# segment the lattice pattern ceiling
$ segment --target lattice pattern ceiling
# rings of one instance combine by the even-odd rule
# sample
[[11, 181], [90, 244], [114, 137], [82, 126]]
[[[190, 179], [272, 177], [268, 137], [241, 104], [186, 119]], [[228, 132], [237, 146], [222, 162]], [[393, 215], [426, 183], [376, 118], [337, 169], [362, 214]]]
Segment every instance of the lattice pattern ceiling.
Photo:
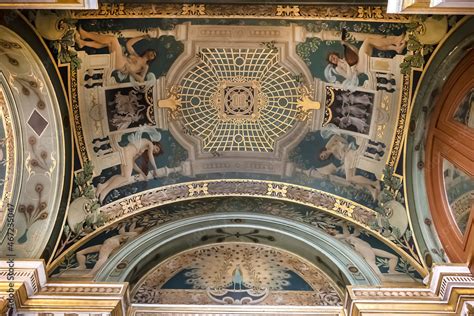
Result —
[[273, 151], [275, 140], [285, 134], [294, 124], [298, 112], [296, 108], [298, 97], [298, 82], [293, 74], [279, 64], [279, 54], [277, 50], [265, 48], [257, 49], [237, 49], [207, 48], [201, 50], [199, 54], [200, 62], [182, 79], [180, 96], [182, 101], [182, 119], [186, 129], [202, 139], [204, 151], [212, 152], [223, 151], [244, 151], [267, 152]]

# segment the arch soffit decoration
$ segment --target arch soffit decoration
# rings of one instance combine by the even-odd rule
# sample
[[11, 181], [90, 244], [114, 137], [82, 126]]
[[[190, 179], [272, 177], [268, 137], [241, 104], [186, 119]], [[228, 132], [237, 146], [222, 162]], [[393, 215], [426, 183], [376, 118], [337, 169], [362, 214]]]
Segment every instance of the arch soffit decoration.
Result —
[[[375, 285], [380, 284], [380, 278], [361, 256], [346, 244], [336, 240], [321, 230], [311, 226], [268, 215], [254, 215], [242, 213], [231, 213], [227, 214], [219, 214], [205, 215], [177, 221], [153, 229], [141, 235], [123, 247], [107, 261], [106, 265], [100, 270], [95, 278], [96, 281], [121, 282], [129, 281], [134, 272], [145, 266], [149, 268], [177, 253], [198, 247], [207, 244], [200, 239], [207, 234], [211, 234], [217, 229], [258, 229], [261, 234], [270, 233], [278, 240], [281, 239], [286, 241], [277, 247], [295, 254], [322, 268], [331, 279], [341, 279], [337, 275], [338, 273], [328, 267], [334, 265], [344, 276], [348, 284], [360, 284]], [[164, 246], [172, 252], [166, 256], [159, 256]], [[322, 258], [324, 266], [310, 254], [316, 254]], [[158, 256], [159, 262], [151, 261]], [[263, 244], [274, 245], [271, 241]], [[236, 219], [242, 222], [237, 224]], [[301, 250], [295, 253], [295, 249]], [[139, 278], [143, 278], [143, 273]]]
[[[167, 227], [183, 220], [194, 221], [196, 217], [214, 213], [213, 218], [220, 216], [231, 216], [225, 214], [239, 212], [238, 219], [247, 214], [252, 218], [263, 218], [270, 217], [273, 222], [273, 216], [279, 216], [279, 222], [292, 221], [296, 227], [303, 226], [304, 230], [321, 228], [320, 233], [325, 235], [325, 239], [341, 244], [339, 240], [346, 240], [352, 244], [356, 244], [355, 253], [367, 260], [372, 270], [377, 272], [379, 278], [391, 281], [399, 280], [410, 281], [414, 278], [419, 278], [414, 269], [410, 272], [400, 273], [393, 270], [396, 264], [411, 263], [390, 245], [385, 244], [371, 234], [371, 232], [361, 228], [351, 222], [305, 206], [275, 199], [247, 198], [239, 196], [227, 198], [204, 198], [174, 203], [140, 212], [119, 220], [103, 229], [99, 230], [74, 245], [54, 261], [48, 268], [50, 274], [58, 278], [68, 277], [74, 274], [75, 260], [71, 261], [76, 253], [86, 254], [102, 244], [108, 239], [116, 239], [120, 237], [120, 228], [125, 232], [137, 231], [134, 238], [141, 238], [145, 231], [154, 230], [161, 233], [161, 227]], [[386, 258], [388, 265], [380, 271], [377, 265], [376, 255]], [[83, 271], [89, 276], [93, 276], [102, 262], [98, 266], [94, 265], [92, 270]], [[265, 230], [263, 221], [259, 225], [259, 230]], [[184, 239], [182, 243], [189, 246], [189, 240]], [[213, 225], [221, 224], [217, 219]], [[117, 250], [121, 253], [122, 246]], [[290, 246], [287, 251], [291, 251]]]
[[[52, 68], [43, 64], [38, 54], [29, 41], [18, 34], [17, 26], [11, 28], [0, 23], [0, 37], [3, 54], [0, 63], [0, 81], [5, 107], [15, 110], [3, 118], [11, 121], [15, 135], [6, 135], [6, 145], [13, 139], [15, 144], [14, 150], [10, 147], [6, 157], [9, 164], [14, 163], [13, 184], [8, 193], [3, 195], [2, 203], [6, 210], [14, 212], [13, 220], [18, 238], [14, 248], [16, 256], [29, 257], [40, 257], [51, 236], [57, 235], [56, 220], [62, 221], [60, 207], [64, 200], [63, 188], [67, 189], [70, 185], [65, 180], [69, 165], [68, 133], [63, 124], [62, 117], [63, 109], [59, 99], [64, 100], [57, 94], [62, 92], [60, 87], [54, 88], [49, 72]], [[8, 231], [5, 224], [2, 228], [2, 239]], [[2, 243], [2, 253], [7, 251], [7, 243]], [[20, 18], [17, 23], [25, 23]]]

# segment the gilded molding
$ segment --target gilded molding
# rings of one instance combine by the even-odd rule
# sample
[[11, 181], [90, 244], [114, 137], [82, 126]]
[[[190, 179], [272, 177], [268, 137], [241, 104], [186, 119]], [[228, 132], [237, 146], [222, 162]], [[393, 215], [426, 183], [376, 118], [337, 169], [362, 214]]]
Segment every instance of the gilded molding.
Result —
[[[127, 295], [128, 291], [128, 283], [97, 283], [93, 282], [57, 283], [48, 283], [46, 275], [44, 262], [40, 260], [15, 260], [15, 261], [15, 270], [13, 287], [10, 286], [12, 281], [8, 280], [7, 277], [10, 268], [7, 262], [0, 262], [0, 297], [6, 297], [13, 288], [13, 293], [17, 312], [51, 312], [55, 311], [68, 312], [105, 312], [109, 315], [125, 315], [125, 308], [128, 303]], [[2, 306], [0, 301], [0, 311]]]
[[58, 0], [40, 1], [22, 0], [17, 1], [0, 2], [0, 9], [48, 9], [52, 10], [63, 9], [72, 9], [76, 10], [85, 9], [92, 9], [97, 8], [98, 2], [97, 0]]
[[387, 164], [391, 167], [395, 169], [398, 162], [401, 154], [403, 150], [403, 146], [405, 137], [407, 120], [409, 119], [410, 92], [411, 76], [409, 75], [403, 75], [403, 84], [401, 94], [400, 110], [399, 111], [397, 120], [397, 124], [393, 138], [392, 143], [390, 154]]
[[149, 209], [149, 208], [185, 200], [193, 199], [201, 197], [238, 196], [260, 197], [280, 199], [317, 208], [344, 218], [361, 226], [368, 228], [369, 222], [375, 218], [376, 212], [366, 207], [349, 200], [319, 190], [287, 183], [259, 180], [225, 179], [227, 180], [213, 180], [189, 182], [160, 187], [140, 193], [132, 197], [119, 200], [101, 207], [101, 212], [107, 216], [107, 224], [120, 218]]
[[369, 314], [375, 312], [382, 314], [408, 313], [411, 315], [424, 315], [428, 314], [433, 315], [437, 314], [442, 315], [461, 315], [461, 309], [465, 303], [474, 299], [474, 278], [467, 267], [456, 265], [450, 265], [448, 266], [434, 266], [430, 276], [430, 280], [428, 286], [424, 287], [383, 287], [375, 288], [355, 286], [349, 286], [347, 290], [347, 298], [345, 303], [345, 307], [349, 315], [360, 315]]
[[47, 295], [56, 294], [79, 295], [99, 295], [104, 296], [112, 294], [120, 294], [124, 292], [123, 288], [115, 286], [114, 287], [108, 286], [76, 286], [78, 285], [73, 286], [69, 286], [66, 284], [59, 285], [49, 285], [42, 288], [40, 294], [49, 294]]
[[69, 93], [71, 100], [70, 99], [71, 104], [74, 123], [74, 132], [76, 140], [76, 144], [80, 159], [82, 163], [83, 163], [89, 160], [87, 154], [87, 148], [86, 148], [84, 136], [82, 128], [81, 121], [80, 111], [78, 97], [78, 90], [77, 69], [74, 67], [70, 67], [70, 86]]
[[286, 17], [284, 19], [307, 20], [317, 19], [324, 20], [337, 20], [391, 22], [409, 22], [408, 16], [393, 14], [386, 14], [386, 8], [381, 6], [327, 6], [305, 5], [252, 5], [248, 4], [244, 5], [234, 4], [170, 4], [106, 3], [101, 3], [98, 10], [72, 11], [72, 18], [77, 19], [120, 18], [209, 18], [216, 18], [265, 19]]

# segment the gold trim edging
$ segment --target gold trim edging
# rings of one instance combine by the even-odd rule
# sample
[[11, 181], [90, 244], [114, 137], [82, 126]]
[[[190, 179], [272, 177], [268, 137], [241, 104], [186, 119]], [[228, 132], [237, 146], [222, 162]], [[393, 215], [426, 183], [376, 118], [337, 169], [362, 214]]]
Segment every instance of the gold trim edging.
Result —
[[76, 11], [72, 12], [72, 18], [77, 19], [120, 18], [209, 18], [268, 19], [314, 20], [312, 19], [329, 20], [392, 22], [398, 22], [409, 23], [409, 18], [404, 15], [386, 13], [386, 7], [380, 6], [343, 6], [289, 5], [262, 5], [216, 4], [195, 4], [191, 6], [187, 4], [171, 4], [115, 3], [101, 3], [98, 10], [92, 10]]

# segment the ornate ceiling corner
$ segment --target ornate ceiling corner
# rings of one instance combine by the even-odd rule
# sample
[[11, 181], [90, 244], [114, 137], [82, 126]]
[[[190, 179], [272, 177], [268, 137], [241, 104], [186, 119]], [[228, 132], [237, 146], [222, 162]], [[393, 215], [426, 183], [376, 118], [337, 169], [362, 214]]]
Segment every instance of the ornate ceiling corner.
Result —
[[[183, 200], [227, 194], [285, 199], [320, 208], [347, 218], [365, 227], [376, 225], [377, 234], [388, 234], [392, 231], [408, 235], [388, 237], [407, 251], [420, 272], [423, 271], [410, 235], [402, 199], [395, 200], [397, 188], [391, 188], [389, 182], [398, 177], [392, 174], [400, 153], [406, 117], [400, 116], [393, 127], [388, 118], [406, 114], [409, 97], [409, 81], [397, 65], [404, 58], [402, 54], [392, 54], [388, 57], [371, 57], [362, 71], [370, 78], [359, 88], [359, 79], [333, 80], [334, 70], [331, 65], [320, 65], [317, 71], [311, 68], [311, 55], [319, 52], [313, 46], [340, 40], [341, 31], [322, 22], [321, 28], [290, 23], [281, 24], [228, 26], [185, 22], [176, 24], [173, 28], [150, 27], [145, 30], [125, 27], [118, 31], [126, 40], [145, 45], [147, 39], [159, 48], [161, 41], [166, 41], [169, 59], [165, 70], [129, 80], [124, 74], [118, 76], [110, 54], [99, 54], [88, 49], [104, 45], [95, 43], [97, 32], [82, 29], [83, 21], [69, 27], [78, 45], [73, 50], [82, 62], [81, 68], [72, 70], [74, 117], [83, 125], [75, 127], [82, 161], [92, 161], [79, 175], [89, 175], [78, 192], [85, 190], [90, 193], [88, 198], [73, 196], [68, 223], [68, 235], [85, 215], [81, 207], [88, 205], [102, 215], [101, 225], [155, 206]], [[168, 161], [151, 173], [127, 171], [120, 185], [113, 184], [123, 175], [116, 173], [119, 166], [132, 165], [133, 161], [124, 162], [124, 153], [133, 149], [143, 136], [160, 142], [160, 149], [154, 149], [160, 156], [164, 151]], [[339, 163], [306, 151], [318, 145], [321, 152], [329, 139], [349, 149], [351, 159], [340, 158], [340, 163], [352, 166], [345, 176], [337, 175]], [[351, 102], [360, 102], [368, 111], [351, 109], [366, 118], [350, 128], [338, 123], [338, 110], [346, 98]], [[271, 83], [271, 69], [283, 72], [275, 78], [288, 78], [281, 82], [275, 81], [280, 86], [291, 84], [290, 89], [267, 104], [271, 91], [265, 87], [267, 78]], [[386, 50], [405, 50], [403, 34], [386, 37], [376, 34], [374, 39], [391, 43]], [[355, 31], [345, 35], [357, 42], [369, 42], [373, 38], [366, 33]], [[381, 216], [390, 207], [389, 225], [396, 225], [396, 231], [383, 228]], [[385, 205], [376, 199], [382, 189], [392, 192], [391, 201]], [[126, 117], [122, 100], [135, 104], [134, 117]], [[160, 184], [143, 192], [138, 186], [156, 181]], [[273, 120], [275, 115], [283, 119], [290, 117], [292, 121], [283, 128], [280, 120]], [[275, 180], [250, 180], [237, 177], [255, 178], [258, 174]], [[380, 182], [387, 162], [393, 171], [388, 170], [382, 186]], [[110, 32], [103, 36], [114, 43], [118, 39]], [[210, 132], [224, 138], [209, 142]], [[198, 178], [223, 177], [227, 180], [202, 180]], [[366, 172], [363, 176], [352, 174], [357, 168]], [[267, 129], [261, 127], [262, 121], [273, 122]], [[146, 50], [151, 54], [156, 58], [156, 47]], [[392, 25], [399, 32], [405, 25]], [[205, 93], [203, 98], [196, 97], [196, 92]], [[342, 186], [343, 196], [335, 197]], [[68, 237], [60, 248], [71, 243]], [[266, 72], [258, 71], [260, 62]], [[280, 115], [283, 110], [292, 115]], [[212, 120], [220, 122], [208, 124]]]
[[[383, 260], [374, 255], [373, 271], [403, 273], [419, 280], [428, 271], [409, 218], [404, 187], [407, 175], [400, 168], [405, 158], [403, 143], [409, 128], [410, 103], [417, 78], [412, 71], [422, 71], [424, 58], [457, 19], [440, 18], [443, 28], [422, 32], [434, 19], [418, 20], [414, 17], [385, 15], [380, 7], [347, 6], [337, 12], [330, 6], [283, 5], [145, 4], [106, 3], [97, 11], [72, 12], [73, 19], [54, 13], [48, 15], [46, 24], [37, 23], [36, 27], [57, 52], [58, 62], [70, 75], [71, 116], [74, 120], [78, 162], [63, 232], [48, 265], [52, 274], [60, 274], [62, 270], [91, 277], [98, 271], [93, 264], [106, 240], [119, 236], [121, 230], [135, 238], [140, 238], [128, 220], [171, 209], [176, 202], [198, 203], [202, 200], [230, 196], [292, 202], [309, 207], [308, 213], [320, 211], [348, 224], [337, 226], [335, 235], [356, 235], [376, 240], [370, 247], [372, 251], [387, 250]], [[50, 32], [41, 25], [62, 25], [61, 29]], [[162, 223], [176, 221], [176, 217], [164, 215]], [[37, 22], [43, 15], [38, 13], [30, 20]], [[149, 229], [145, 223], [135, 225]], [[36, 114], [30, 118], [42, 121]]]

